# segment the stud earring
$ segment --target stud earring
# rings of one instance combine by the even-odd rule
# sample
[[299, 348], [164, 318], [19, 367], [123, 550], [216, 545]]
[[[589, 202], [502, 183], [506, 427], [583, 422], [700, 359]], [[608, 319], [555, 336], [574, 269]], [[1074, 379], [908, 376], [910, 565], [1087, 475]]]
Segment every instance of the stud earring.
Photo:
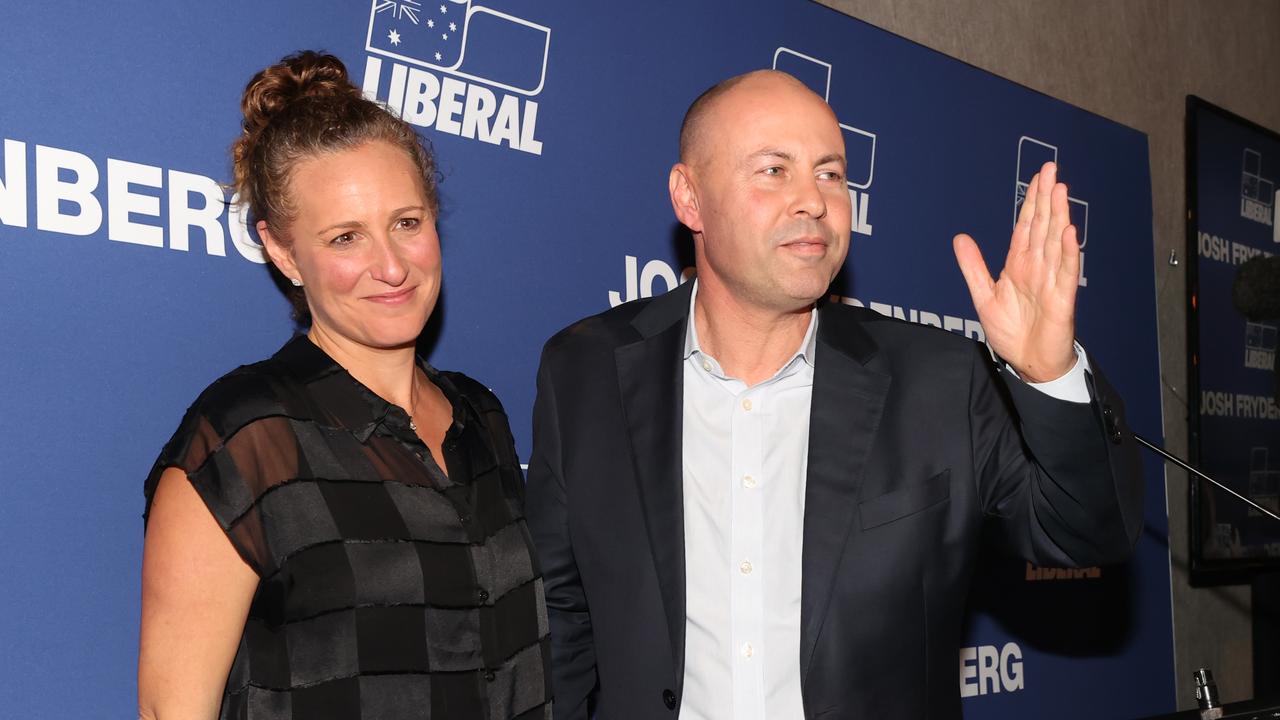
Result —
[[296, 278], [290, 278], [291, 284], [295, 287], [302, 287], [303, 285], [302, 281]]

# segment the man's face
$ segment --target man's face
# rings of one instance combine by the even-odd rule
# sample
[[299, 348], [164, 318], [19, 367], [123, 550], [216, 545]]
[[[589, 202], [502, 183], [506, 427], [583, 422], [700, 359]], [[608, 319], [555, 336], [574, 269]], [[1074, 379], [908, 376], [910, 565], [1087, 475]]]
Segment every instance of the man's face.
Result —
[[769, 74], [746, 78], [715, 101], [704, 118], [700, 140], [687, 159], [695, 209], [681, 219], [697, 234], [700, 287], [715, 292], [723, 289], [738, 302], [773, 311], [791, 312], [804, 308], [824, 294], [846, 257], [851, 229], [851, 203], [846, 184], [845, 146], [836, 118], [824, 101], [792, 78]]

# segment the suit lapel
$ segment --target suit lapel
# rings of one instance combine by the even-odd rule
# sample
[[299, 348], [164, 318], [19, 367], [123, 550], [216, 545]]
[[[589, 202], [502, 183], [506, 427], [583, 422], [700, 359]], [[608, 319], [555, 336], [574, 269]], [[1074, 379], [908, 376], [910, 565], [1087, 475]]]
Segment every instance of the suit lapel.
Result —
[[631, 322], [643, 339], [616, 349], [615, 354], [623, 408], [630, 434], [634, 463], [634, 475], [637, 481], [649, 540], [666, 615], [677, 679], [683, 676], [685, 619], [685, 580], [681, 436], [682, 430], [683, 382], [682, 359], [691, 289], [691, 282], [652, 301]]
[[876, 353], [876, 345], [852, 314], [826, 306], [820, 312], [811, 409], [802, 558], [801, 675], [803, 685], [827, 610], [835, 574], [857, 514], [857, 503], [865, 466], [879, 424], [891, 377], [864, 364]]

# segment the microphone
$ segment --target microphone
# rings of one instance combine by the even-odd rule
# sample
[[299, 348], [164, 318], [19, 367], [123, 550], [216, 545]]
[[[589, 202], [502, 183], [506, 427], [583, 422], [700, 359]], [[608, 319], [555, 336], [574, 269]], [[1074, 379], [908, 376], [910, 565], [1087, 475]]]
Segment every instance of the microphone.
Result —
[[1258, 255], [1241, 265], [1233, 284], [1232, 292], [1233, 304], [1239, 311], [1251, 320], [1273, 320], [1280, 319], [1280, 256], [1263, 257]]

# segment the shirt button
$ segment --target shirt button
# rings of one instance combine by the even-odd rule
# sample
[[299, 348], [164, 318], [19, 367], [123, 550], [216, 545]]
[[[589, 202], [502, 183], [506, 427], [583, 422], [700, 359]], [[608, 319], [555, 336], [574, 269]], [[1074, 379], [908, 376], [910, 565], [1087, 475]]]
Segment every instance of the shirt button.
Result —
[[742, 482], [743, 486], [748, 489], [754, 488], [757, 486], [757, 482], [754, 476], [748, 474], [743, 477]]
[[752, 401], [748, 398], [744, 398], [741, 403], [742, 407], [745, 411], [750, 411], [752, 408]]
[[481, 602], [486, 602], [490, 597], [489, 593], [485, 590], [482, 589], [478, 591], [477, 596]]
[[753, 567], [750, 561], [743, 561], [740, 565], [740, 572], [744, 575], [748, 575], [753, 571]]
[[752, 657], [754, 653], [754, 649], [751, 643], [744, 643], [741, 649], [741, 653], [743, 657], [748, 658]]
[[495, 680], [496, 675], [493, 670], [484, 670], [483, 676], [485, 680], [491, 682]]
[[704, 371], [711, 372], [712, 368], [709, 362], [704, 360], [702, 363], [702, 367]]

